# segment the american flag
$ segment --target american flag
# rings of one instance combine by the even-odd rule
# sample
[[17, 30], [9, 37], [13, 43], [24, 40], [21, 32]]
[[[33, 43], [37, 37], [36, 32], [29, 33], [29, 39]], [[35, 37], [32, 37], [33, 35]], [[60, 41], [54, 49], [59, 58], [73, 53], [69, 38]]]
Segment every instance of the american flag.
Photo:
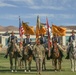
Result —
[[22, 37], [24, 33], [24, 31], [21, 21], [20, 16], [19, 18], [19, 33], [20, 37]]

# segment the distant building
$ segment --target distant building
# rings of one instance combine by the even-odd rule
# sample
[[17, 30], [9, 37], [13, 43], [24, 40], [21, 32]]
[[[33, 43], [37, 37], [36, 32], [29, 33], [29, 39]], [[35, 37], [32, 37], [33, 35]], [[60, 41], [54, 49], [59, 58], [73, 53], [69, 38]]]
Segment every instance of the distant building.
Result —
[[[7, 46], [7, 41], [9, 36], [11, 32], [12, 31], [8, 31], [7, 35], [3, 35], [7, 32], [3, 31], [0, 31], [0, 42], [3, 46], [3, 47]], [[67, 45], [68, 43], [68, 39], [71, 34], [71, 30], [68, 29], [66, 32], [66, 36], [61, 37], [62, 41], [62, 45]], [[18, 43], [20, 40], [19, 31], [14, 31], [15, 35], [15, 37], [16, 35], [18, 39]], [[32, 40], [32, 42], [35, 42], [36, 36], [37, 35], [30, 35], [30, 37]], [[24, 38], [26, 38], [25, 34], [23, 37]], [[75, 36], [76, 34], [76, 29], [75, 31]], [[46, 36], [47, 38], [47, 35]]]

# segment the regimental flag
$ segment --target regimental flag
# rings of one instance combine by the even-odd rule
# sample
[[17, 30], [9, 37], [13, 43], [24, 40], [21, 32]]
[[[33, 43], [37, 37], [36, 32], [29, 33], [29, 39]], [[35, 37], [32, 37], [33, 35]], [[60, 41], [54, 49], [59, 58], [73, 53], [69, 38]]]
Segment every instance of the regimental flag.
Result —
[[34, 27], [32, 26], [28, 26], [27, 23], [22, 22], [22, 25], [24, 29], [24, 33], [27, 34], [34, 35], [36, 33], [34, 31]]
[[48, 46], [49, 54], [48, 54], [50, 57], [50, 37], [51, 31], [48, 21], [47, 17], [46, 19], [46, 23], [47, 27], [48, 39]]
[[54, 25], [52, 25], [52, 32], [53, 34], [57, 34], [59, 36], [65, 36], [66, 34], [66, 28]]
[[20, 37], [22, 37], [24, 33], [24, 31], [21, 21], [20, 16], [19, 18], [19, 33]]
[[40, 23], [40, 32], [39, 30], [40, 34], [44, 34], [45, 35], [47, 30], [45, 26], [46, 26], [46, 23]]

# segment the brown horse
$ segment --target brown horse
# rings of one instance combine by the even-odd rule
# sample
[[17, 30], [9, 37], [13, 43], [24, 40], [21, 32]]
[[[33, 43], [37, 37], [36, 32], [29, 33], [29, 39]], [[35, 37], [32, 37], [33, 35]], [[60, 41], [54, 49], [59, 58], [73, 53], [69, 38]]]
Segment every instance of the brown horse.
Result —
[[52, 49], [52, 53], [51, 51], [52, 55], [51, 53], [52, 57], [52, 61], [54, 62], [52, 62], [54, 66], [55, 71], [57, 71], [57, 63], [58, 65], [58, 69], [61, 70], [61, 66], [62, 56], [57, 44], [55, 42]]
[[13, 72], [13, 58], [14, 60], [15, 68], [15, 72], [17, 72], [17, 64], [18, 52], [16, 46], [17, 45], [13, 42], [11, 42], [10, 47], [9, 53], [10, 65], [11, 72]]
[[[20, 61], [24, 61], [25, 67], [24, 66], [25, 70], [24, 69], [25, 73], [27, 70], [27, 68], [30, 73], [31, 67], [31, 63], [33, 58], [32, 49], [31, 45], [26, 45], [23, 50], [23, 60]], [[27, 62], [28, 63], [28, 69], [27, 67]]]

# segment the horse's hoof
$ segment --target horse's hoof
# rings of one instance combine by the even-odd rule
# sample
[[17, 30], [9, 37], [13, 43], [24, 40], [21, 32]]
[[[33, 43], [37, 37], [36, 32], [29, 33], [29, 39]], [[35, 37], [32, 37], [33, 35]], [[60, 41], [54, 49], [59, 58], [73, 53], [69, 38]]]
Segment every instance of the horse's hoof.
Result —
[[26, 72], [26, 70], [23, 71]]
[[72, 72], [74, 72], [74, 69], [71, 69]]
[[29, 71], [30, 73], [30, 70]]
[[17, 70], [14, 71], [17, 72]]
[[57, 72], [57, 70], [54, 71]]
[[58, 71], [61, 72], [61, 70]]
[[11, 72], [14, 72], [12, 69]]

